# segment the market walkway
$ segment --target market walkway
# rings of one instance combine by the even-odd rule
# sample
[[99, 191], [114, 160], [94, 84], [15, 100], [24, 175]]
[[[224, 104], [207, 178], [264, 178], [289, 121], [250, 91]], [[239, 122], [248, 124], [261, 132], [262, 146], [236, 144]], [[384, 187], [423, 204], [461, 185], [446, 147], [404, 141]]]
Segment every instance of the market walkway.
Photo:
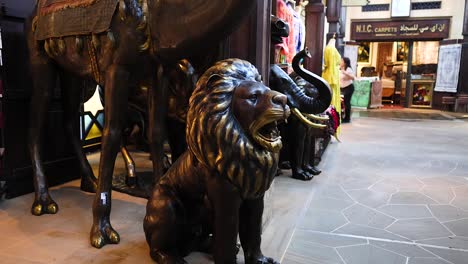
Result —
[[[390, 115], [383, 111], [355, 111], [353, 123], [343, 125], [342, 143], [332, 142], [319, 166], [324, 172], [308, 183], [291, 179], [287, 173], [277, 178], [268, 199], [269, 222], [263, 235], [263, 250], [266, 255], [273, 256], [284, 264], [387, 264], [466, 264], [468, 257], [468, 123], [466, 119], [456, 119], [444, 113], [432, 111], [432, 117], [416, 117], [410, 114], [419, 112], [405, 110], [406, 114]], [[91, 222], [91, 207], [93, 196], [79, 191], [78, 180], [52, 189], [52, 194], [60, 206], [59, 214], [37, 217], [31, 216], [29, 211], [33, 196], [28, 195], [0, 202], [0, 263], [151, 263], [142, 227], [146, 200], [113, 192], [112, 224], [120, 233], [122, 240], [119, 245], [111, 245], [99, 250], [92, 248], [89, 244], [88, 239]], [[136, 153], [137, 166], [142, 170], [150, 167], [146, 154]], [[207, 255], [193, 254], [187, 258], [189, 263], [209, 263]], [[90, 155], [90, 159], [95, 165], [100, 155]], [[123, 170], [123, 166], [120, 160], [116, 168], [116, 174]], [[433, 117], [440, 115], [446, 118]]]

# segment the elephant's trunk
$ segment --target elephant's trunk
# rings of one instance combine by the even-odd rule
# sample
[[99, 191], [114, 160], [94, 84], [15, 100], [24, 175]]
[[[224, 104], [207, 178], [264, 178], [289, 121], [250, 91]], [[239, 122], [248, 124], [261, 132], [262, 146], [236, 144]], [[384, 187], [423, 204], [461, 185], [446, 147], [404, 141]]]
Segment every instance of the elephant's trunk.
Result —
[[305, 69], [301, 64], [304, 58], [311, 56], [306, 47], [305, 49], [301, 51], [293, 58], [292, 65], [294, 71], [301, 77], [305, 80], [314, 85], [317, 88], [319, 96], [315, 99], [305, 95], [304, 92], [296, 94], [298, 95], [297, 101], [298, 107], [302, 112], [314, 114], [315, 113], [320, 113], [326, 110], [329, 106], [331, 102], [332, 96], [332, 92], [328, 84], [324, 79], [317, 75]]

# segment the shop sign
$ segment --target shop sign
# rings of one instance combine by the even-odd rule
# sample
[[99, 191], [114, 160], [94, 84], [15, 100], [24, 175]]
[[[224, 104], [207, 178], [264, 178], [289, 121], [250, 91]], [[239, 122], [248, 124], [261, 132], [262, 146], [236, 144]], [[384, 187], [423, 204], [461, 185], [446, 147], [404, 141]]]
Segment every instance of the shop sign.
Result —
[[409, 20], [368, 21], [351, 21], [351, 39], [356, 41], [371, 40], [429, 40], [444, 39], [449, 37], [450, 19], [448, 18], [441, 19]]

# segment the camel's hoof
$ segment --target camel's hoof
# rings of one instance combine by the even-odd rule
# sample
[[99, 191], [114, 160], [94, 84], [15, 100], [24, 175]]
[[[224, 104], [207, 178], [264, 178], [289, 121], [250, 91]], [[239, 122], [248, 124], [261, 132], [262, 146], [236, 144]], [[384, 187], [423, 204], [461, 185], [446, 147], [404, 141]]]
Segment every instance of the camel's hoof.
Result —
[[39, 216], [45, 214], [56, 214], [58, 211], [58, 206], [56, 202], [49, 198], [44, 201], [36, 200], [33, 204], [31, 209], [31, 213], [34, 215]]
[[104, 224], [102, 229], [93, 226], [90, 236], [90, 241], [92, 246], [97, 248], [101, 248], [107, 244], [118, 244], [120, 241], [120, 237], [118, 233], [109, 225], [111, 224]]

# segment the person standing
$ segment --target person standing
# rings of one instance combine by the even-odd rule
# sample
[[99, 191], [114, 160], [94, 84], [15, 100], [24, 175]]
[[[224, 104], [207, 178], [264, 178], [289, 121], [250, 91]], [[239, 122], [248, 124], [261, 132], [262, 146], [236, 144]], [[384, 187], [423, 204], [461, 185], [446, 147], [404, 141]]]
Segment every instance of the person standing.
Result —
[[340, 87], [341, 93], [344, 97], [345, 110], [345, 114], [342, 118], [342, 123], [349, 123], [351, 116], [351, 98], [354, 91], [354, 87], [353, 82], [355, 78], [354, 72], [350, 65], [350, 59], [347, 57], [342, 57], [340, 64]]

